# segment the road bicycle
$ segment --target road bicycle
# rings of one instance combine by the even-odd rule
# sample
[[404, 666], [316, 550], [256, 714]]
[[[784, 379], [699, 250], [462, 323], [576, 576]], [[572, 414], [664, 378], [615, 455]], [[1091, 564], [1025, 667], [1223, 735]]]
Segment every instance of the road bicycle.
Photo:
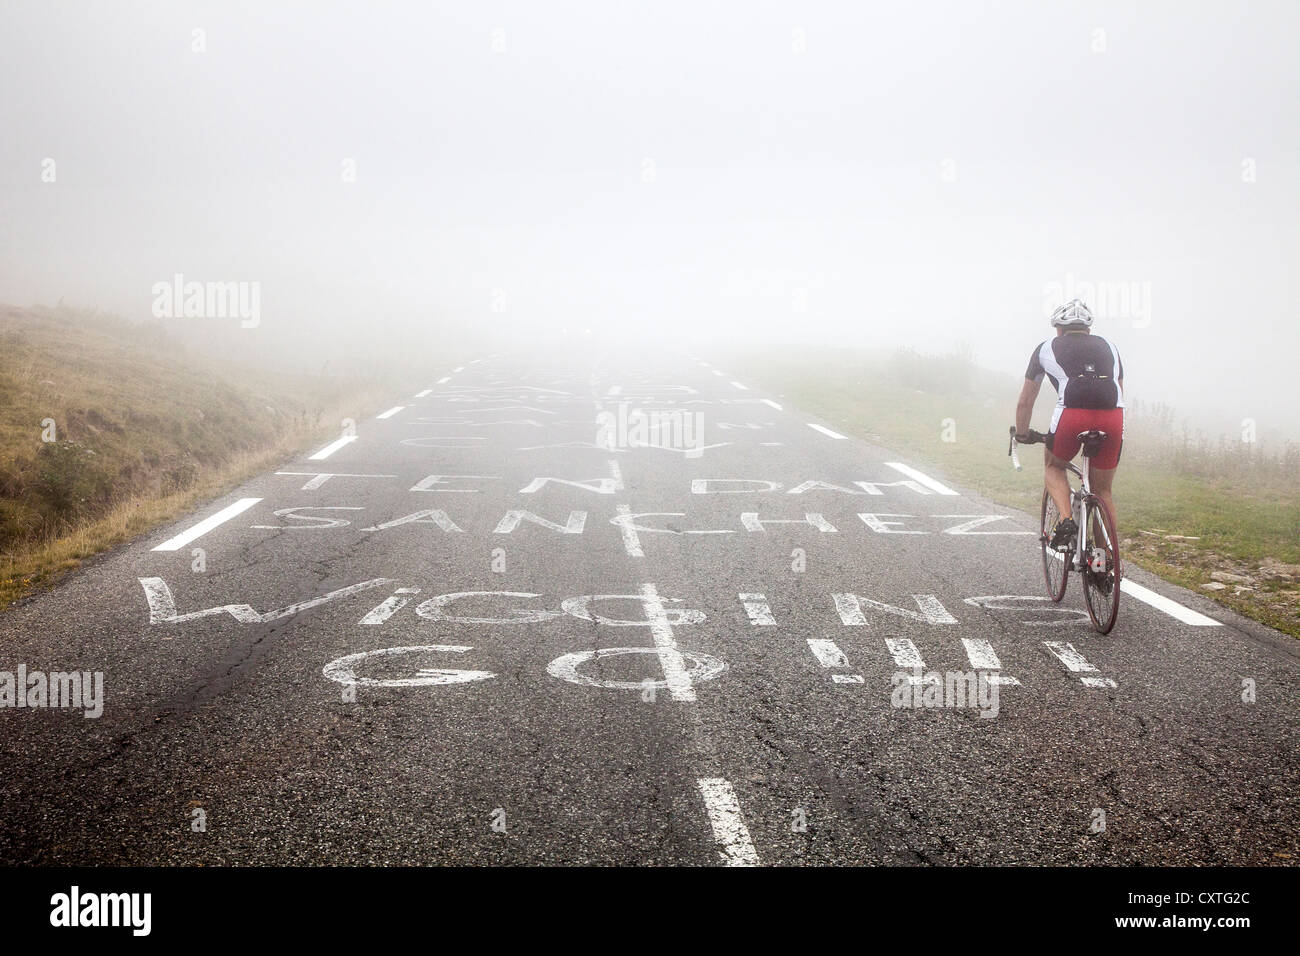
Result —
[[[1096, 429], [1079, 433], [1082, 450], [1083, 470], [1066, 462], [1067, 475], [1072, 474], [1079, 479], [1079, 487], [1070, 481], [1071, 511], [1079, 530], [1073, 538], [1056, 548], [1052, 547], [1052, 531], [1060, 516], [1054, 501], [1045, 489], [1041, 506], [1040, 541], [1045, 579], [1049, 598], [1056, 603], [1062, 601], [1071, 569], [1081, 576], [1088, 613], [1094, 627], [1101, 634], [1109, 633], [1117, 619], [1122, 578], [1119, 545], [1113, 517], [1103, 501], [1090, 490], [1090, 461], [1099, 449], [1107, 433]], [[1026, 438], [1018, 438], [1013, 425], [1010, 430], [1009, 454], [1016, 470], [1021, 470], [1016, 444], [1046, 443], [1048, 436], [1030, 429]]]

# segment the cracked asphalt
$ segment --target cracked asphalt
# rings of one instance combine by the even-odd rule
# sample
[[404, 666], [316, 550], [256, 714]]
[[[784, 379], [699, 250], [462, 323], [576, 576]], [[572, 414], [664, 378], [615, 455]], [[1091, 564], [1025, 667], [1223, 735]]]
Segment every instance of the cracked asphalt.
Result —
[[[358, 418], [355, 439], [318, 460], [306, 453], [83, 568], [0, 616], [0, 672], [103, 672], [106, 702], [98, 719], [71, 709], [0, 709], [0, 862], [8, 864], [1293, 864], [1300, 855], [1296, 642], [1136, 569], [1130, 579], [1213, 621], [1196, 625], [1126, 594], [1111, 635], [1091, 631], [1076, 579], [1059, 609], [1046, 604], [1033, 519], [968, 493], [926, 467], [836, 432], [748, 378], [744, 368], [713, 368], [706, 356], [492, 355], [434, 376], [419, 396], [393, 394], [391, 416]], [[899, 707], [895, 687], [918, 658], [925, 672], [998, 675], [996, 716], [972, 706]], [[172, 552], [153, 549], [243, 498], [257, 502]], [[650, 412], [662, 429], [646, 440]]]

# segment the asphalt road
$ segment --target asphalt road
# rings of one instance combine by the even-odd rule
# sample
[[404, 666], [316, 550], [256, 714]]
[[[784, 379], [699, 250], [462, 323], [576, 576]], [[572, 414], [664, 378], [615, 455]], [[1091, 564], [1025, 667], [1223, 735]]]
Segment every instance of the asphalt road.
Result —
[[[1299, 644], [1136, 569], [1129, 578], [1174, 603], [1123, 598], [1118, 627], [1104, 638], [1090, 629], [1076, 579], [1059, 610], [1046, 606], [1033, 520], [960, 490], [922, 464], [843, 436], [731, 369], [682, 355], [579, 358], [561, 353], [485, 357], [392, 402], [396, 412], [356, 422], [355, 438], [314, 459], [306, 455], [89, 564], [52, 589], [0, 615], [0, 671], [103, 673], [103, 715], [67, 708], [0, 708], [0, 861], [5, 863], [292, 864], [1294, 864], [1300, 857]], [[983, 676], [984, 701], [900, 698], [894, 684], [934, 672]], [[240, 501], [247, 507], [188, 541], [176, 539]], [[661, 412], [657, 434], [634, 411]]]

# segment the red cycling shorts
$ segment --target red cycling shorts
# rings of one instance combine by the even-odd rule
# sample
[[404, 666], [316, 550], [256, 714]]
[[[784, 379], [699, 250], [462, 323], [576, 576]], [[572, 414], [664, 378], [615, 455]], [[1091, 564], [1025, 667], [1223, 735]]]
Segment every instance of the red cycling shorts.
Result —
[[1047, 448], [1058, 458], [1064, 461], [1072, 460], [1080, 451], [1081, 443], [1078, 437], [1080, 433], [1095, 429], [1106, 432], [1106, 438], [1102, 441], [1099, 451], [1091, 460], [1093, 465], [1100, 469], [1113, 469], [1117, 467], [1121, 454], [1123, 435], [1123, 408], [1101, 410], [1095, 409], [1067, 408], [1060, 411], [1053, 421], [1053, 430], [1049, 433]]

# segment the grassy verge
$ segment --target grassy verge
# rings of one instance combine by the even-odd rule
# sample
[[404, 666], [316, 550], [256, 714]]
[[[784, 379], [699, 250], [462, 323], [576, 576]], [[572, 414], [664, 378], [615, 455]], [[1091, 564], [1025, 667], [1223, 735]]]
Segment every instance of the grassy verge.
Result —
[[406, 384], [372, 374], [315, 374], [279, 369], [238, 367], [186, 351], [156, 323], [138, 324], [80, 313], [0, 307], [0, 608], [54, 579], [85, 559], [147, 531], [338, 431], [344, 418], [360, 419]]
[[[1294, 445], [1265, 456], [1257, 449], [1191, 435], [1175, 423], [1169, 409], [1138, 406], [1127, 414], [1124, 456], [1114, 485], [1125, 559], [1292, 635], [1300, 636], [1300, 467]], [[788, 349], [777, 355], [770, 351], [741, 352], [727, 358], [728, 368], [740, 371], [843, 430], [907, 454], [996, 501], [1037, 515], [1041, 496], [1041, 450], [1022, 450], [1025, 467], [1020, 474], [1012, 470], [1005, 451], [1020, 380], [979, 370], [962, 354], [926, 357], [905, 351], [882, 359], [877, 353]], [[1054, 396], [1047, 385], [1033, 420], [1045, 430]]]

